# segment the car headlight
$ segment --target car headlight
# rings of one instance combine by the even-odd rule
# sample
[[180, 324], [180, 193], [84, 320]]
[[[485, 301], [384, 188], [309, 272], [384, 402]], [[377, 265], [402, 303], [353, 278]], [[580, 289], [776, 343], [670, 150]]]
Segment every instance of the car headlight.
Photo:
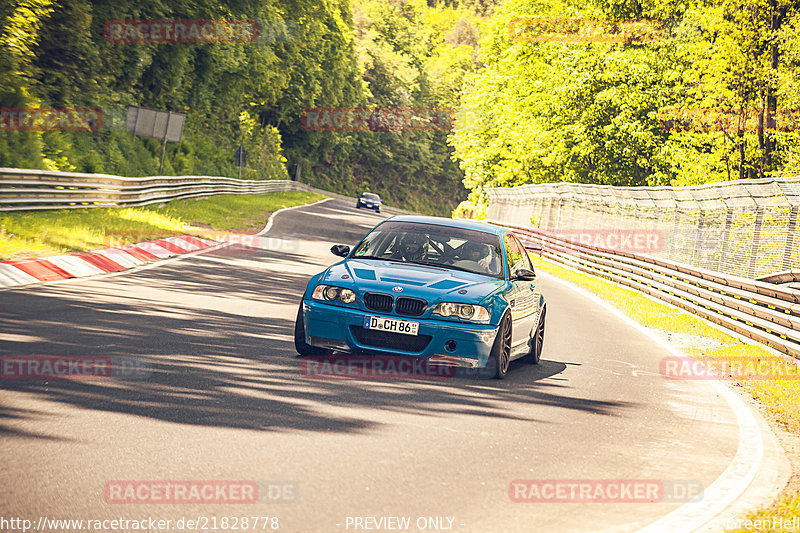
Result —
[[356, 295], [354, 291], [350, 289], [324, 285], [318, 285], [315, 289], [312, 295], [312, 299], [333, 301], [334, 300], [339, 300], [345, 303], [353, 303], [356, 299]]
[[489, 319], [489, 314], [485, 307], [477, 305], [459, 303], [443, 302], [437, 305], [433, 311], [433, 314], [437, 314], [445, 317], [454, 316], [466, 320], [485, 321]]

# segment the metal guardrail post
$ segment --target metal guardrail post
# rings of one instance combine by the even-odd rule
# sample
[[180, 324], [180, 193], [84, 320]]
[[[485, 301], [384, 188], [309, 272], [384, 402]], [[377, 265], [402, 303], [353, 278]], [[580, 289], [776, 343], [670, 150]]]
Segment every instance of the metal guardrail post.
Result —
[[784, 253], [782, 265], [782, 270], [790, 270], [792, 266], [792, 254], [794, 243], [794, 236], [796, 229], [798, 212], [800, 206], [794, 205], [790, 208], [789, 222], [787, 228]]
[[[556, 191], [565, 193], [573, 204], [561, 217], [574, 217], [573, 223], [583, 222], [585, 229], [604, 230], [631, 225], [620, 221], [621, 209], [618, 195], [608, 186], [572, 184], [525, 186], [524, 195], [538, 197], [542, 223], [539, 229], [516, 227], [523, 232], [531, 232], [543, 241], [545, 257], [590, 274], [603, 277], [646, 293], [771, 347], [800, 359], [800, 291], [781, 285], [752, 279], [757, 274], [761, 276], [767, 260], [770, 268], [797, 269], [800, 258], [796, 256], [798, 216], [800, 212], [800, 177], [752, 180], [695, 186], [676, 194], [676, 187], [641, 188], [648, 192], [640, 198], [653, 213], [649, 214], [637, 203], [633, 212], [640, 230], [648, 226], [668, 231], [672, 225], [673, 237], [663, 251], [649, 255], [603, 249], [571, 242], [549, 232], [556, 222]], [[493, 222], [514, 227], [507, 217], [510, 213], [495, 206]], [[515, 189], [504, 189], [503, 199], [521, 193]], [[679, 235], [682, 224], [690, 231], [687, 235]], [[696, 210], [699, 215], [696, 221], [692, 215]], [[687, 249], [693, 239], [694, 250]], [[686, 263], [674, 260], [677, 255]]]
[[667, 255], [670, 259], [674, 258], [675, 254], [675, 245], [677, 238], [680, 226], [679, 227], [682, 211], [678, 206], [675, 212], [675, 219], [673, 225], [672, 237], [670, 241], [669, 249]]
[[754, 227], [754, 231], [750, 254], [750, 262], [748, 270], [748, 277], [753, 278], [755, 277], [755, 271], [761, 231], [761, 226], [763, 222], [763, 214], [764, 210], [762, 206], [756, 209], [756, 217]]
[[[0, 212], [105, 207], [140, 206], [180, 199], [204, 197], [219, 194], [261, 194], [279, 191], [303, 191], [318, 192], [339, 198], [346, 198], [329, 191], [318, 191], [305, 184], [288, 180], [239, 180], [234, 178], [201, 176], [172, 176], [124, 177], [102, 174], [92, 174], [37, 170], [0, 168]], [[387, 212], [409, 212], [387, 206]]]
[[703, 244], [703, 231], [705, 223], [705, 211], [700, 207], [695, 232], [695, 244], [692, 250], [692, 264], [699, 264], [701, 258], [699, 257]]
[[542, 239], [545, 258], [564, 265], [635, 289], [679, 307], [739, 334], [800, 359], [800, 291], [782, 287], [768, 283], [725, 275], [675, 262], [573, 242], [548, 232], [510, 226], [518, 231]]
[[719, 255], [716, 270], [721, 271], [730, 238], [730, 232], [733, 216], [733, 208], [726, 203], [726, 218], [721, 247], [721, 251]]
[[561, 194], [557, 192], [558, 196], [555, 202], [556, 210], [556, 219], [554, 223], [551, 228], [556, 230], [561, 227], [561, 222], [563, 207], [563, 200]]

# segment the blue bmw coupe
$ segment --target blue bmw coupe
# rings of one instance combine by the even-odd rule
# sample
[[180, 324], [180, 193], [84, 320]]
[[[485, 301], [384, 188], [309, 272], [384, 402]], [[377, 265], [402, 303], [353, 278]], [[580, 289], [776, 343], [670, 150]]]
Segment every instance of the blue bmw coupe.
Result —
[[527, 253], [515, 234], [509, 229], [479, 222], [420, 216], [397, 216], [385, 220], [372, 229], [352, 250], [346, 245], [333, 245], [331, 252], [345, 259], [310, 278], [298, 310], [294, 335], [297, 352], [304, 356], [324, 356], [335, 352], [372, 353], [425, 359], [426, 364], [478, 369], [500, 380], [506, 375], [511, 360], [522, 358], [533, 365], [539, 362], [545, 334], [545, 299], [537, 289], [536, 276]]

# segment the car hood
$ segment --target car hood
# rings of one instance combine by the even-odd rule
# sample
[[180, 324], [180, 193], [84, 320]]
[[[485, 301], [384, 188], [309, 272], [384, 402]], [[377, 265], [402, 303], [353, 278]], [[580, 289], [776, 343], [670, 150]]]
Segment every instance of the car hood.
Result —
[[319, 282], [342, 286], [354, 286], [359, 293], [374, 291], [392, 294], [393, 287], [403, 287], [402, 295], [434, 301], [442, 300], [445, 296], [452, 295], [452, 300], [464, 302], [479, 302], [505, 285], [505, 281], [467, 272], [390, 261], [350, 259], [332, 266]]

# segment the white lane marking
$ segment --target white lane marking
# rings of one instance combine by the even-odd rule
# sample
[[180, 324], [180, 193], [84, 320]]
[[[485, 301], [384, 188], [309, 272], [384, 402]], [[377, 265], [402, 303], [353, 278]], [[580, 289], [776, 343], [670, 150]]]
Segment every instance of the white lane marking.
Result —
[[[707, 381], [728, 403], [736, 417], [739, 428], [739, 439], [736, 454], [726, 470], [705, 490], [701, 501], [687, 503], [638, 531], [642, 532], [681, 531], [693, 531], [701, 528], [715, 518], [744, 493], [759, 471], [764, 454], [764, 441], [758, 424], [749, 406], [726, 386], [718, 381]], [[668, 351], [678, 357], [688, 356], [654, 333], [632, 319], [609, 303], [571, 283], [539, 270], [545, 277], [569, 288], [606, 309], [621, 320], [648, 336]]]
[[[232, 242], [224, 242], [210, 247], [183, 254], [177, 255], [168, 259], [152, 262], [122, 271], [78, 278], [74, 278], [49, 282], [41, 282], [36, 279], [36, 283], [32, 283], [25, 285], [18, 285], [7, 287], [0, 287], [0, 292], [11, 289], [15, 289], [45, 283], [49, 285], [79, 282], [89, 279], [114, 277], [157, 267], [197, 255], [220, 249], [235, 244]], [[274, 217], [279, 213], [290, 210], [314, 206], [329, 201], [336, 199], [334, 198], [326, 198], [316, 202], [301, 205], [282, 208], [272, 213], [268, 219], [266, 226], [257, 235], [261, 236], [268, 232], [272, 226]], [[149, 251], [148, 248], [142, 248]]]
[[607, 362], [615, 362], [630, 367], [631, 375], [635, 377], [651, 375], [661, 375], [658, 373], [642, 369], [636, 365], [632, 363], [624, 361], [611, 359], [606, 359]]

